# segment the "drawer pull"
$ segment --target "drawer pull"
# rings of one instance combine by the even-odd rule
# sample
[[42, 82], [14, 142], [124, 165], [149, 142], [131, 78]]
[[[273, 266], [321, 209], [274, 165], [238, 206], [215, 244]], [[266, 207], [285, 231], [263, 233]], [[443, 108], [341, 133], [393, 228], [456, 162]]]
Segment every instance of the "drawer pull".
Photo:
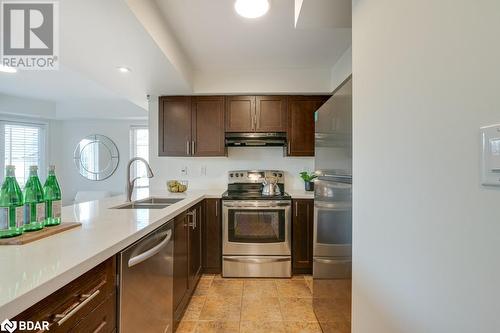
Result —
[[55, 317], [57, 321], [58, 326], [60, 326], [69, 319], [76, 313], [95, 298], [100, 292], [99, 288], [91, 294], [82, 294], [81, 299], [81, 303], [72, 308], [69, 312], [61, 314], [56, 314]]
[[97, 333], [101, 331], [107, 324], [106, 320], [105, 322], [104, 320], [93, 332], [93, 333]]

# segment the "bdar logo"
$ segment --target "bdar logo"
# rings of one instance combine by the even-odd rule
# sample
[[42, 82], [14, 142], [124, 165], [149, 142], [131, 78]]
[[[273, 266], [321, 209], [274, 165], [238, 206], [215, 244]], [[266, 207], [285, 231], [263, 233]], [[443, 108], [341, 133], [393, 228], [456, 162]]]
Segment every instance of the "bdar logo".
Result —
[[6, 331], [11, 333], [15, 331], [17, 328], [17, 322], [15, 321], [10, 321], [9, 319], [5, 319], [0, 325], [0, 330], [2, 331]]

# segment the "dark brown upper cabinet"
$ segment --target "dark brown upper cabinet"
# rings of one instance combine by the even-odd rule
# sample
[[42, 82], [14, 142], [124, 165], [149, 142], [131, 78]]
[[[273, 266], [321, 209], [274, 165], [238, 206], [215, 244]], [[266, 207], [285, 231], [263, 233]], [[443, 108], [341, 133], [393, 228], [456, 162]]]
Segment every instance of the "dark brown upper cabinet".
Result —
[[191, 97], [185, 96], [164, 96], [159, 98], [159, 156], [190, 156], [191, 148], [191, 125], [192, 121], [191, 108]]
[[255, 129], [255, 96], [226, 96], [226, 110], [225, 114], [226, 118], [225, 132], [253, 132]]
[[329, 97], [330, 96], [288, 96], [288, 135], [288, 139], [287, 156], [314, 156], [315, 136], [315, 118], [314, 114]]
[[193, 145], [191, 153], [194, 156], [226, 156], [224, 132], [224, 96], [200, 96], [198, 97], [192, 97], [192, 139]]
[[159, 98], [159, 156], [226, 156], [226, 150], [224, 144], [224, 97], [220, 96], [164, 96]]
[[256, 114], [255, 119], [256, 123], [255, 130], [258, 132], [287, 132], [287, 100], [286, 96], [256, 96]]
[[226, 132], [285, 132], [287, 129], [287, 110], [286, 105], [287, 101], [286, 96], [228, 96], [226, 99]]

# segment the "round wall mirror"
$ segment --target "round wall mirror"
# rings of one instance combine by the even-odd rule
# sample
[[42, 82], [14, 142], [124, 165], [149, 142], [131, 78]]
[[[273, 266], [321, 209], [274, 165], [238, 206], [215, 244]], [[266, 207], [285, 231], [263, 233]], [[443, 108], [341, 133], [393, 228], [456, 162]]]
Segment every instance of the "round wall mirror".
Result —
[[105, 136], [96, 134], [85, 137], [81, 140], [76, 147], [74, 153], [74, 162], [80, 174], [87, 179], [95, 181], [100, 181], [109, 178], [114, 173], [118, 166], [119, 160], [119, 154], [118, 149], [114, 142], [109, 138]]

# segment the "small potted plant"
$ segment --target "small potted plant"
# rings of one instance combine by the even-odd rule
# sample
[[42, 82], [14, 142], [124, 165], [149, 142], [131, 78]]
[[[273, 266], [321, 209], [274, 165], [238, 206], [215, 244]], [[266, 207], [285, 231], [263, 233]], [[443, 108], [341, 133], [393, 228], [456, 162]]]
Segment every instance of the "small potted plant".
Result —
[[305, 184], [305, 191], [314, 191], [314, 184], [313, 180], [317, 177], [314, 173], [309, 173], [305, 171], [300, 173], [301, 178], [304, 180]]

